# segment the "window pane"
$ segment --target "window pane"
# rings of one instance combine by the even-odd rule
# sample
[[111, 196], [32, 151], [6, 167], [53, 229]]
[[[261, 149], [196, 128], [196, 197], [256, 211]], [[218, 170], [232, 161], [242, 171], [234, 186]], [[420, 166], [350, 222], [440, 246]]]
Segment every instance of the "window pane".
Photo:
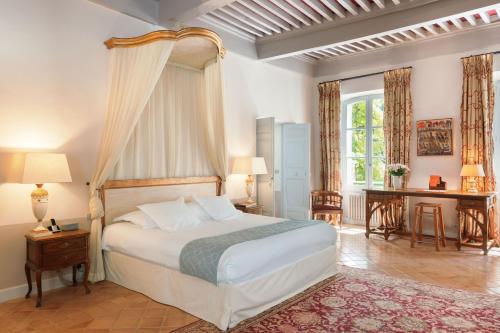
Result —
[[356, 185], [366, 185], [366, 160], [363, 158], [349, 158], [347, 162], [348, 180], [349, 184]]
[[347, 128], [366, 128], [366, 101], [360, 101], [353, 103], [347, 105]]
[[365, 156], [366, 152], [366, 130], [347, 130], [347, 139], [346, 137], [347, 145], [347, 156]]
[[372, 163], [372, 185], [376, 187], [382, 187], [384, 183], [385, 162], [384, 159], [378, 158], [373, 158]]
[[384, 136], [383, 129], [381, 128], [376, 128], [372, 130], [372, 152], [373, 156], [383, 157], [385, 156], [384, 149]]
[[384, 101], [382, 98], [372, 99], [372, 126], [383, 126], [383, 119], [384, 105]]

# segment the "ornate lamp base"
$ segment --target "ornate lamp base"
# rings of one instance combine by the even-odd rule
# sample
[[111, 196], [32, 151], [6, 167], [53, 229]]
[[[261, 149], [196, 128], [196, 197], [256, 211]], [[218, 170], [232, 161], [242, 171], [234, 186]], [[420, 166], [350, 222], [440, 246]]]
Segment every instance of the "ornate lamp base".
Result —
[[252, 204], [256, 202], [252, 199], [253, 190], [254, 186], [254, 180], [253, 175], [248, 175], [248, 176], [246, 180], [246, 187], [247, 197], [248, 197], [246, 201], [247, 204]]
[[477, 182], [475, 177], [469, 177], [468, 184], [467, 192], [472, 193], [477, 193], [478, 191], [477, 186]]
[[44, 231], [49, 230], [44, 227], [42, 221], [46, 214], [48, 206], [48, 192], [42, 188], [43, 184], [36, 184], [37, 188], [31, 193], [32, 205], [32, 211], [38, 222], [37, 227], [32, 231]]

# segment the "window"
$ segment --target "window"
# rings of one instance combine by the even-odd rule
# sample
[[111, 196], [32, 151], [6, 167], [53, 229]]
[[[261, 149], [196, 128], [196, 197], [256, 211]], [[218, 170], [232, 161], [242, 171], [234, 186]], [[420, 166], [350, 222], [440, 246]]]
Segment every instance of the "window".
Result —
[[383, 95], [377, 94], [357, 97], [343, 101], [343, 126], [345, 142], [343, 163], [344, 177], [347, 180], [343, 183], [348, 187], [382, 187], [384, 182], [385, 160], [383, 125], [384, 102]]

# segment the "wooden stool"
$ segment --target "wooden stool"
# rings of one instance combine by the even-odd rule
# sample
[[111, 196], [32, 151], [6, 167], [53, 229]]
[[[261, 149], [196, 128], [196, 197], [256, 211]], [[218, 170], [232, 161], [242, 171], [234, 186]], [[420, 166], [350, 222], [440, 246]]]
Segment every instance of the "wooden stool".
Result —
[[[419, 242], [423, 242], [422, 241], [423, 217], [424, 213], [433, 214], [434, 227], [434, 231], [436, 251], [440, 251], [439, 244], [441, 238], [441, 243], [444, 248], [446, 246], [445, 233], [445, 229], [443, 219], [442, 206], [443, 205], [439, 204], [420, 202], [415, 205], [415, 215], [414, 222], [412, 228], [411, 247], [414, 248], [414, 244], [416, 240], [416, 232], [417, 226], [419, 230], [418, 239]], [[424, 208], [432, 208], [434, 212], [424, 212]]]

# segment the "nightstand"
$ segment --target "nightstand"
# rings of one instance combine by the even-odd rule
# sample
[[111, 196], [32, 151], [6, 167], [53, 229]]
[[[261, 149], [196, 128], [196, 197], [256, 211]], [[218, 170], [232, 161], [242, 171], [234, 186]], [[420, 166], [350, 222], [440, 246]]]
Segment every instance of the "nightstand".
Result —
[[263, 213], [263, 207], [262, 205], [254, 204], [250, 204], [250, 205], [243, 202], [237, 202], [235, 203], [234, 204], [235, 208], [245, 213], [260, 215], [264, 214]]
[[85, 271], [83, 285], [87, 294], [91, 292], [88, 285], [89, 262], [88, 255], [89, 231], [76, 230], [74, 231], [64, 231], [47, 236], [35, 238], [30, 236], [29, 234], [25, 235], [27, 242], [27, 257], [25, 267], [26, 276], [28, 284], [28, 292], [25, 297], [29, 299], [32, 289], [31, 270], [35, 271], [36, 276], [37, 294], [37, 298], [36, 307], [40, 307], [42, 303], [42, 271], [56, 270], [71, 266], [73, 270], [73, 286], [77, 286], [76, 277], [77, 266], [81, 264], [85, 265]]

